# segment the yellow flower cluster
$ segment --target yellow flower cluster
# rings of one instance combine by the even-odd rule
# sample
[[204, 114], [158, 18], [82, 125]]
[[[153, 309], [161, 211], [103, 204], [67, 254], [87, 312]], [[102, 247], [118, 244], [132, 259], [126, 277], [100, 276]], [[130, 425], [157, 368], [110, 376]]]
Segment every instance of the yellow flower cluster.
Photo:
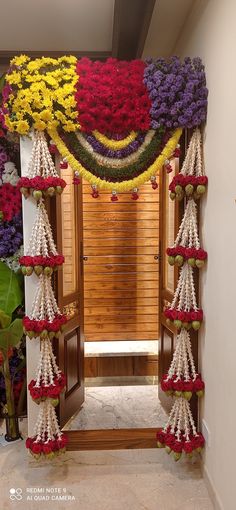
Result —
[[70, 56], [66, 56], [56, 59], [44, 57], [32, 60], [27, 55], [23, 55], [14, 58], [11, 62], [10, 71], [6, 76], [6, 81], [10, 86], [12, 91], [9, 95], [7, 102], [3, 106], [9, 111], [5, 116], [5, 122], [8, 130], [17, 132], [21, 135], [26, 135], [32, 127], [38, 130], [50, 129], [59, 127], [68, 132], [74, 131], [80, 128], [77, 120], [78, 114], [75, 97], [75, 86], [78, 80], [78, 75], [76, 71], [76, 65], [77, 61], [76, 57]]
[[120, 140], [114, 140], [107, 137], [98, 131], [96, 129], [93, 133], [94, 137], [100, 142], [107, 148], [114, 150], [118, 150], [127, 147], [130, 143], [134, 141], [137, 136], [137, 132], [131, 131], [128, 136]]
[[49, 134], [56, 145], [58, 150], [62, 156], [62, 157], [67, 159], [68, 163], [74, 171], [78, 171], [81, 176], [90, 183], [95, 185], [99, 188], [111, 191], [114, 190], [118, 192], [124, 192], [132, 190], [134, 188], [139, 187], [146, 182], [150, 180], [152, 176], [157, 174], [160, 171], [166, 160], [170, 158], [174, 151], [182, 133], [182, 129], [178, 127], [163, 149], [161, 153], [151, 165], [140, 175], [132, 179], [121, 182], [113, 183], [102, 179], [93, 175], [90, 171], [86, 170], [74, 156], [70, 152], [61, 138], [56, 129], [50, 129]]

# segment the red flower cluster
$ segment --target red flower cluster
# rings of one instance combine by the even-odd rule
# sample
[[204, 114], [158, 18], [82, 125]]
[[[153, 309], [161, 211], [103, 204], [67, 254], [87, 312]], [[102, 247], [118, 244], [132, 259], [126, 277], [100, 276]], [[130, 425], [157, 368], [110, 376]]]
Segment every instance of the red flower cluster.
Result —
[[126, 133], [132, 130], [148, 130], [150, 127], [150, 118], [149, 111], [151, 107], [151, 103], [145, 86], [143, 83], [143, 76], [145, 63], [140, 60], [135, 60], [128, 62], [110, 58], [105, 62], [97, 61], [93, 62], [86, 58], [81, 58], [77, 64], [77, 72], [79, 76], [75, 97], [77, 102], [78, 116], [78, 121], [83, 131], [90, 132], [94, 130], [98, 130], [102, 133], [108, 133], [112, 132], [120, 134]]
[[[32, 178], [25, 177], [21, 177], [16, 185], [25, 196], [29, 195], [30, 191], [40, 191], [45, 194], [52, 194], [57, 193], [61, 194], [66, 185], [66, 183], [62, 178], [58, 177], [49, 177], [45, 178], [41, 176], [37, 176]], [[48, 192], [51, 191], [51, 193]]]
[[32, 438], [30, 438], [30, 437], [26, 439], [26, 448], [29, 449], [32, 454], [38, 456], [46, 456], [50, 454], [54, 454], [55, 454], [61, 450], [63, 450], [64, 451], [68, 442], [68, 437], [64, 434], [62, 434], [62, 436], [51, 439], [47, 441], [36, 441], [36, 436]]
[[45, 267], [50, 267], [54, 268], [63, 264], [64, 262], [64, 256], [62, 255], [49, 255], [48, 257], [42, 256], [22, 256], [19, 260], [20, 265], [28, 267], [40, 266]]
[[169, 190], [172, 192], [176, 192], [175, 188], [176, 186], [180, 186], [184, 189], [187, 185], [191, 185], [195, 188], [197, 188], [197, 186], [206, 186], [209, 179], [205, 176], [201, 176], [197, 177], [192, 175], [188, 175], [186, 176], [180, 173], [175, 176], [174, 177], [169, 186]]
[[21, 210], [22, 204], [21, 199], [21, 195], [18, 188], [9, 183], [4, 183], [0, 188], [0, 211], [2, 214], [2, 220], [7, 221], [11, 221], [13, 217], [17, 215]]
[[189, 325], [191, 327], [196, 330], [199, 329], [200, 326], [203, 319], [203, 311], [204, 310], [200, 309], [196, 311], [194, 310], [186, 311], [182, 310], [178, 310], [174, 308], [168, 308], [164, 310], [164, 314], [166, 318], [173, 322], [174, 322], [175, 327], [177, 327], [177, 329], [181, 329], [181, 328]]
[[43, 400], [46, 400], [47, 398], [56, 399], [58, 398], [60, 394], [63, 390], [66, 384], [66, 380], [65, 375], [61, 373], [59, 377], [55, 376], [54, 380], [54, 384], [52, 385], [45, 386], [43, 382], [41, 381], [39, 387], [35, 386], [36, 384], [36, 380], [31, 380], [31, 381], [28, 386], [32, 399], [38, 403]]
[[32, 333], [32, 337], [42, 336], [40, 335], [43, 333], [42, 337], [47, 336], [45, 335], [51, 332], [56, 333], [57, 333], [62, 330], [63, 324], [64, 326], [67, 321], [67, 319], [65, 315], [62, 314], [55, 317], [52, 322], [47, 319], [41, 320], [30, 319], [27, 315], [23, 319], [23, 324], [25, 332], [30, 333]]
[[191, 248], [184, 247], [180, 245], [177, 246], [172, 248], [167, 248], [166, 252], [168, 256], [175, 257], [179, 255], [183, 257], [184, 261], [192, 258], [196, 260], [205, 260], [207, 257], [207, 252], [202, 249], [197, 249], [193, 247]]
[[203, 382], [200, 374], [198, 374], [195, 380], [191, 379], [189, 381], [185, 381], [183, 377], [182, 378], [177, 380], [177, 376], [175, 375], [170, 379], [168, 379], [168, 375], [167, 374], [162, 377], [161, 383], [161, 387], [164, 392], [179, 392], [196, 393], [200, 392], [204, 390], [205, 386], [204, 382]]
[[158, 444], [157, 443], [158, 447], [169, 447], [172, 452], [176, 453], [180, 453], [184, 452], [187, 453], [191, 453], [195, 450], [202, 449], [204, 446], [205, 441], [203, 436], [201, 433], [197, 433], [197, 435], [190, 435], [188, 442], [184, 436], [184, 432], [182, 432], [180, 437], [180, 441], [178, 441], [174, 433], [170, 433], [170, 429], [166, 432], [162, 431], [158, 432], [156, 436]]

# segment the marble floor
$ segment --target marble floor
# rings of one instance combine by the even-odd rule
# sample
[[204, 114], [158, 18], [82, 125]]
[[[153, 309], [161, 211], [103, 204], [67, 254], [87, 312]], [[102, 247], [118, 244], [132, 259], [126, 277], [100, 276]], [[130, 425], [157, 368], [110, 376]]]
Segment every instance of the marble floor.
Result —
[[85, 400], [81, 409], [67, 424], [65, 429], [71, 430], [84, 429], [82, 430], [112, 428], [112, 429], [127, 428], [135, 428], [158, 427], [163, 426], [166, 420], [166, 414], [162, 408], [158, 399], [158, 385], [138, 385], [136, 386], [112, 386], [90, 387], [85, 387]]
[[[188, 460], [184, 458], [176, 463], [162, 450], [155, 449], [137, 450], [70, 452], [51, 462], [36, 462], [26, 451], [22, 440], [19, 444], [12, 444], [0, 449], [0, 476], [1, 510], [55, 510], [120, 510], [124, 508], [128, 510], [214, 510], [202, 477], [198, 459]], [[20, 489], [20, 499], [10, 499], [15, 489]]]

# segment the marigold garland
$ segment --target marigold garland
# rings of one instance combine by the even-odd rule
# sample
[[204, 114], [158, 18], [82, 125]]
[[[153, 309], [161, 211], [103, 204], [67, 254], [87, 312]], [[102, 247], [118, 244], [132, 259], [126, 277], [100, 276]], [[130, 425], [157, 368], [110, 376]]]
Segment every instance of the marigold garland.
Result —
[[154, 135], [147, 146], [144, 147], [142, 152], [136, 151], [136, 158], [134, 162], [130, 162], [126, 160], [124, 164], [120, 160], [120, 167], [102, 164], [96, 159], [96, 155], [87, 151], [80, 142], [76, 134], [72, 133], [67, 135], [63, 134], [63, 140], [71, 154], [78, 160], [85, 169], [90, 171], [95, 176], [115, 183], [134, 178], [141, 174], [154, 162], [164, 146], [170, 135], [168, 134], [163, 135], [163, 130], [161, 129], [154, 133]]
[[118, 150], [127, 147], [130, 143], [134, 141], [137, 136], [137, 134], [135, 131], [131, 131], [128, 136], [119, 140], [116, 140], [108, 137], [101, 133], [97, 130], [96, 130], [92, 133], [96, 139], [106, 147], [111, 149], [114, 150]]
[[55, 143], [61, 155], [66, 158], [69, 164], [73, 170], [79, 172], [79, 174], [89, 182], [99, 188], [111, 191], [115, 189], [118, 192], [124, 192], [139, 187], [146, 182], [161, 169], [167, 159], [170, 158], [177, 145], [183, 129], [178, 128], [174, 133], [165, 146], [161, 153], [151, 165], [140, 175], [132, 179], [121, 182], [112, 183], [95, 176], [89, 171], [84, 168], [69, 151], [56, 129], [50, 129], [49, 134]]

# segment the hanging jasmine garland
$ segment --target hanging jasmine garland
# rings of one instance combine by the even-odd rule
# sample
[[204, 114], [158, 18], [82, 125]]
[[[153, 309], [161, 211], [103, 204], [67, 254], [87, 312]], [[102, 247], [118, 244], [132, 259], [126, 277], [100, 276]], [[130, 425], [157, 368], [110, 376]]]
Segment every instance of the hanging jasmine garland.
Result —
[[[184, 128], [195, 128], [181, 173], [174, 177], [170, 185], [171, 198], [181, 200], [185, 196], [188, 200], [184, 216], [174, 246], [168, 248], [169, 263], [181, 267], [178, 285], [171, 306], [165, 310], [166, 317], [178, 330], [176, 349], [170, 368], [161, 383], [164, 391], [176, 397], [168, 422], [162, 432], [158, 433], [158, 446], [174, 452], [175, 460], [179, 459], [182, 451], [189, 453], [202, 448], [204, 440], [196, 429], [188, 402], [193, 394], [201, 395], [205, 385], [195, 369], [188, 330], [198, 330], [203, 319], [203, 312], [197, 305], [193, 275], [194, 267], [201, 268], [207, 255], [201, 247], [197, 230], [197, 214], [195, 201], [206, 191], [207, 178], [203, 174], [201, 154], [201, 133], [197, 127], [206, 119], [207, 93], [204, 69], [200, 59], [185, 59], [183, 63], [176, 56], [166, 62], [162, 59], [125, 62], [110, 58], [105, 62], [93, 62], [86, 58], [79, 60], [72, 56], [31, 60], [28, 56], [22, 55], [12, 59], [2, 94], [3, 100], [1, 119], [4, 128], [22, 135], [33, 134], [33, 147], [27, 176], [17, 182], [16, 199], [13, 208], [7, 207], [7, 196], [13, 192], [8, 186], [2, 199], [2, 213], [9, 222], [16, 221], [20, 190], [26, 199], [31, 194], [37, 203], [37, 214], [28, 246], [20, 260], [23, 275], [29, 276], [34, 272], [38, 277], [38, 284], [31, 310], [23, 320], [25, 332], [29, 338], [41, 338], [41, 353], [35, 377], [29, 384], [30, 395], [40, 409], [33, 437], [27, 439], [26, 445], [35, 458], [50, 458], [65, 450], [67, 439], [59, 428], [55, 411], [59, 396], [65, 385], [65, 378], [57, 366], [50, 341], [61, 334], [67, 319], [59, 310], [51, 284], [51, 275], [64, 261], [63, 255], [57, 253], [43, 198], [62, 194], [66, 183], [56, 170], [52, 156], [58, 150], [61, 156], [60, 172], [69, 165], [74, 173], [73, 182], [78, 186], [81, 177], [91, 184], [92, 197], [99, 198], [99, 189], [110, 190], [112, 203], [117, 201], [119, 192], [131, 191], [131, 200], [139, 199], [139, 187], [149, 180], [153, 190], [157, 188], [156, 175], [164, 167], [167, 173], [172, 171], [171, 157], [179, 157], [179, 140]], [[15, 226], [7, 234], [10, 243], [11, 232], [16, 231]]]
[[[165, 447], [168, 454], [172, 452], [175, 460], [179, 460], [183, 452], [191, 456], [194, 451], [201, 452], [204, 442], [204, 437], [196, 429], [190, 408], [189, 401], [194, 393], [200, 398], [203, 394], [205, 385], [200, 375], [196, 371], [192, 354], [189, 331], [191, 328], [196, 331], [200, 328], [203, 318], [203, 311], [197, 305], [194, 281], [194, 267], [201, 268], [208, 254], [200, 246], [197, 224], [197, 206], [194, 200], [198, 198], [199, 193], [194, 191], [194, 186], [190, 194], [186, 189], [188, 185], [185, 180], [186, 187], [181, 192], [181, 198], [185, 191], [188, 198], [179, 231], [173, 247], [167, 249], [168, 258], [171, 265], [176, 264], [181, 267], [177, 286], [172, 303], [164, 312], [168, 323], [172, 323], [178, 330], [176, 346], [168, 373], [164, 375], [161, 381], [161, 389], [169, 395], [176, 398], [166, 425], [163, 430], [157, 433], [157, 446], [161, 448]], [[197, 129], [193, 134], [188, 148], [181, 172], [173, 180], [182, 175], [184, 179], [186, 175], [203, 175], [203, 169], [201, 151], [201, 132]]]

